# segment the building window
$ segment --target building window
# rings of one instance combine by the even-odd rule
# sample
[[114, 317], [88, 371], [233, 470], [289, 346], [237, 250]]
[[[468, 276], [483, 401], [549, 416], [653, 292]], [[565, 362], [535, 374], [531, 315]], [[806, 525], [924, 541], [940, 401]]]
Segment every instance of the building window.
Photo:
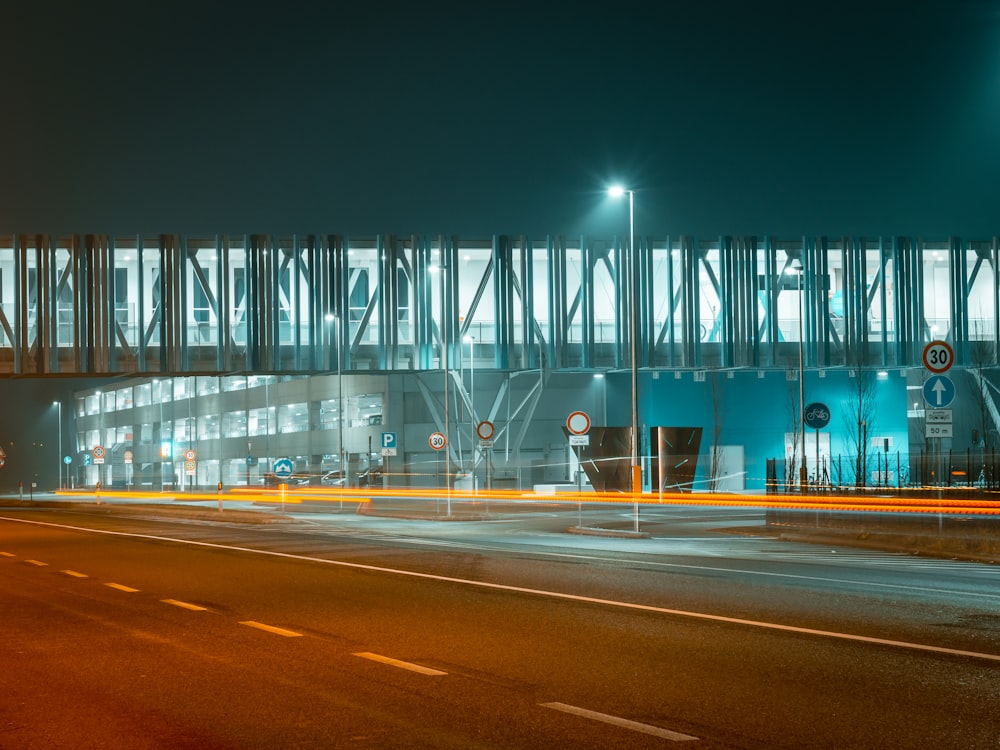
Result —
[[278, 412], [278, 421], [281, 433], [303, 432], [309, 430], [309, 420], [307, 403], [297, 403], [281, 406]]
[[247, 437], [247, 415], [246, 411], [240, 410], [241, 411], [228, 412], [222, 415], [221, 437]]

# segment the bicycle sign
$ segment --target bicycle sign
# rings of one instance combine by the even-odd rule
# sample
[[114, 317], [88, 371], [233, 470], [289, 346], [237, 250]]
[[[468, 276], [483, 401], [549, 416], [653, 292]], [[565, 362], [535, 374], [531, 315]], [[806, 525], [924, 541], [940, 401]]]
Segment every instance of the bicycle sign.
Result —
[[829, 424], [831, 417], [829, 408], [824, 404], [820, 402], [813, 402], [806, 406], [804, 411], [803, 418], [806, 426], [818, 430], [824, 428]]
[[927, 344], [924, 349], [922, 355], [922, 360], [926, 369], [936, 374], [940, 374], [945, 372], [950, 369], [955, 359], [953, 349], [946, 341], [936, 340]]

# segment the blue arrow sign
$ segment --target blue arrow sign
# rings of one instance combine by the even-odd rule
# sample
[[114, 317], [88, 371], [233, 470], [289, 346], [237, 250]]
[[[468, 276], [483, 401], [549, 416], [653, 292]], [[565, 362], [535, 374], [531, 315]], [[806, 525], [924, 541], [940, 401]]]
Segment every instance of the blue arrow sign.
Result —
[[934, 408], [944, 408], [950, 405], [954, 399], [956, 394], [954, 383], [948, 376], [938, 374], [928, 378], [923, 385], [923, 396], [926, 403]]

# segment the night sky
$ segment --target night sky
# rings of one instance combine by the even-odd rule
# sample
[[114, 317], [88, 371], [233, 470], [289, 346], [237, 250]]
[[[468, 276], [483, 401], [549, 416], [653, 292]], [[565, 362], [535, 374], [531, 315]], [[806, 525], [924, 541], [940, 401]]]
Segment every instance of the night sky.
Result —
[[616, 178], [636, 189], [636, 230], [638, 234], [907, 235], [990, 238], [1000, 229], [1000, 0], [797, 2], [473, 2], [347, 3], [319, 2], [50, 2], [35, 0], [2, 4], [0, 232], [214, 233], [219, 232], [454, 233], [479, 238], [494, 233], [614, 235], [628, 219], [622, 203], [610, 204], [602, 190]]

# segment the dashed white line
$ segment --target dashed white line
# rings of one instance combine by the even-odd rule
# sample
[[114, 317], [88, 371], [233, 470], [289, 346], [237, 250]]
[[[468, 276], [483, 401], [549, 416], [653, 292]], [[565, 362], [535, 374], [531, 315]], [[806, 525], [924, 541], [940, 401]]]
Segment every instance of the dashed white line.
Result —
[[125, 592], [131, 593], [138, 592], [139, 590], [122, 584], [114, 583], [106, 583], [105, 585], [112, 588]]
[[[816, 636], [850, 642], [879, 645], [921, 652], [959, 656], [995, 662], [1000, 662], [1000, 654], [980, 652], [832, 631], [794, 626], [637, 603], [585, 596], [562, 592], [440, 575], [409, 570], [288, 553], [156, 535], [123, 532], [7, 517], [0, 517], [4, 520], [48, 527], [70, 529], [93, 534], [172, 542], [210, 549], [221, 549], [275, 557], [283, 559], [302, 560], [349, 569], [398, 575], [414, 579], [439, 581], [489, 590], [532, 595], [567, 601], [594, 604], [627, 610], [647, 612], [784, 632]], [[670, 567], [695, 567], [678, 565]], [[805, 576], [788, 576], [798, 578]]]
[[66, 570], [60, 571], [66, 575], [77, 578], [87, 578], [90, 577], [86, 574], [82, 573], [72, 570]]
[[642, 723], [611, 715], [601, 713], [570, 705], [557, 702], [542, 703], [541, 706], [587, 718], [642, 733], [674, 741], [687, 741], [698, 740], [698, 737], [693, 736], [647, 724]]
[[369, 652], [358, 652], [353, 655], [377, 662], [411, 671], [430, 676], [438, 676], [447, 675], [448, 673], [443, 671], [404, 661], [399, 660]]
[[175, 606], [193, 611], [206, 611], [207, 608], [194, 604], [173, 599], [163, 599], [162, 602]]
[[253, 621], [243, 621], [239, 623], [244, 625], [275, 634], [287, 637], [301, 637], [302, 633], [297, 632], [290, 630]]
[[29, 559], [25, 561], [26, 563], [41, 567], [48, 566], [48, 563], [43, 562], [37, 560]]
[[0, 551], [0, 556], [11, 558], [17, 556], [12, 553], [7, 552], [3, 551]]

